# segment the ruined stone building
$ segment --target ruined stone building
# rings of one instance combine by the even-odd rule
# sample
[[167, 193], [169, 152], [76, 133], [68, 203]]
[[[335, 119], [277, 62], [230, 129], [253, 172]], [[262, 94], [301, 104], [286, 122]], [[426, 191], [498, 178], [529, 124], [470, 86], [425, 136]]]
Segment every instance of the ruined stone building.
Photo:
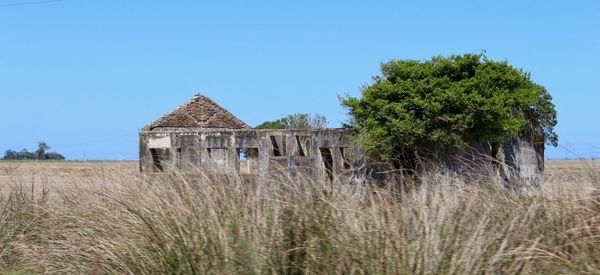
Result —
[[238, 173], [248, 178], [265, 179], [270, 172], [284, 172], [293, 178], [338, 180], [348, 176], [361, 157], [354, 148], [349, 131], [345, 129], [297, 129], [275, 130], [255, 130], [207, 97], [199, 94], [187, 103], [142, 129], [140, 136], [140, 168], [143, 173], [171, 171], [191, 172], [200, 171], [214, 173]]
[[[227, 174], [236, 173], [246, 178], [264, 181], [272, 173], [277, 172], [285, 174], [293, 179], [325, 180], [345, 182], [351, 176], [355, 175], [359, 168], [364, 168], [364, 157], [351, 140], [351, 129], [307, 129], [261, 130], [253, 129], [229, 112], [207, 97], [199, 94], [188, 102], [143, 128], [140, 133], [140, 168], [143, 173], [178, 171], [183, 173], [200, 171], [215, 174]], [[499, 174], [505, 183], [517, 180], [528, 186], [539, 186], [543, 180], [543, 139], [536, 138], [535, 130], [529, 127], [518, 137], [506, 138], [501, 147], [484, 141], [473, 150], [456, 154], [464, 158], [487, 160], [485, 156], [500, 164]], [[448, 165], [447, 157], [443, 165], [463, 174], [463, 165]], [[362, 174], [368, 173], [373, 176], [369, 169], [360, 169]]]

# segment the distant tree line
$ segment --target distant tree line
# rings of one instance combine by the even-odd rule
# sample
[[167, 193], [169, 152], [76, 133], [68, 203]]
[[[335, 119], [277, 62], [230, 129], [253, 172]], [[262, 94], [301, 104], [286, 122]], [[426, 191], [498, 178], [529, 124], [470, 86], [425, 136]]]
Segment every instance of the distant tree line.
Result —
[[18, 152], [17, 151], [9, 150], [6, 151], [2, 159], [3, 160], [64, 160], [65, 158], [64, 156], [58, 153], [54, 152], [46, 152], [51, 148], [45, 142], [41, 141], [38, 144], [38, 150], [31, 152], [26, 149], [24, 149]]

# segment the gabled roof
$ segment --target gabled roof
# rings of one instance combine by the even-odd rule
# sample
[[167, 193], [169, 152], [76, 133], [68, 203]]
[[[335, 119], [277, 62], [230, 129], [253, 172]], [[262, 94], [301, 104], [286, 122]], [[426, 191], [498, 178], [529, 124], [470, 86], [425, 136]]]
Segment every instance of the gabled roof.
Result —
[[200, 94], [198, 94], [188, 102], [175, 110], [166, 114], [162, 117], [148, 126], [150, 130], [158, 127], [185, 128], [215, 128], [238, 129], [245, 129], [250, 127], [242, 121], [237, 118], [228, 111], [220, 106], [209, 98]]

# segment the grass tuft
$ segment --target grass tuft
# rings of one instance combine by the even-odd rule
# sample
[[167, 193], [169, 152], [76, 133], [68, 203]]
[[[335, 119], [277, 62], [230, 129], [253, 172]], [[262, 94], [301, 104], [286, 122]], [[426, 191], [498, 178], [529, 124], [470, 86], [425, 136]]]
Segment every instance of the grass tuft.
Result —
[[488, 184], [456, 184], [457, 180], [433, 172], [413, 187], [401, 192], [379, 187], [323, 184], [300, 185], [284, 177], [268, 183], [249, 184], [234, 176], [219, 178], [171, 174], [144, 180], [136, 174], [134, 165], [109, 164], [105, 163], [60, 165], [56, 167], [12, 163], [0, 170], [0, 273], [18, 274], [53, 273], [150, 273], [179, 274], [230, 273], [253, 274], [262, 273], [295, 274], [303, 273], [372, 274], [553, 273], [571, 274], [600, 273], [600, 183], [596, 164], [581, 164], [569, 170], [549, 165], [545, 183], [539, 195], [525, 196], [506, 191], [490, 180]]

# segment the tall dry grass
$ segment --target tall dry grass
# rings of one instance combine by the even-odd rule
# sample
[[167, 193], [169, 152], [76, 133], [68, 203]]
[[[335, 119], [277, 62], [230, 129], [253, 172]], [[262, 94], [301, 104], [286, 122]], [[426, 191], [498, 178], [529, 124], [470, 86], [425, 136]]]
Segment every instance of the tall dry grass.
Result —
[[442, 173], [432, 173], [420, 179], [421, 184], [402, 192], [377, 187], [321, 184], [300, 186], [283, 176], [269, 183], [250, 185], [233, 176], [212, 180], [178, 174], [171, 174], [144, 180], [131, 171], [118, 168], [97, 168], [86, 170], [86, 175], [58, 184], [38, 170], [37, 180], [23, 169], [13, 168], [0, 184], [0, 272], [63, 273], [129, 273], [142, 274], [265, 273], [286, 274], [309, 273], [365, 274], [564, 273], [600, 273], [600, 176], [597, 171], [582, 165], [576, 174], [558, 173], [549, 176], [540, 195], [524, 196], [504, 190], [492, 182], [475, 184], [463, 183]]

